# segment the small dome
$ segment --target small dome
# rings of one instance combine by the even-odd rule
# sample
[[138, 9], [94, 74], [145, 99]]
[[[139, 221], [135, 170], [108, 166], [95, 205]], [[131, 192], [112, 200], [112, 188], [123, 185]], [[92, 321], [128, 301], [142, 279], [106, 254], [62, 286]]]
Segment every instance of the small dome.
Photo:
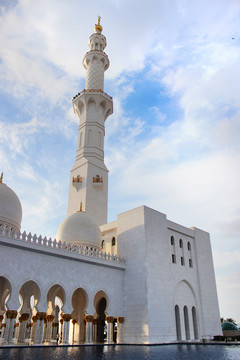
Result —
[[58, 230], [56, 237], [57, 241], [61, 240], [62, 241], [73, 243], [81, 245], [90, 246], [100, 249], [101, 234], [99, 226], [95, 222], [92, 218], [84, 212], [79, 211], [72, 214], [65, 219], [61, 224]]
[[22, 207], [20, 201], [18, 197], [13, 190], [9, 188], [6, 184], [0, 182], [0, 225], [3, 224], [13, 227], [15, 230], [19, 231], [21, 227], [22, 213]]
[[232, 322], [228, 322], [226, 321], [222, 323], [222, 330], [229, 330], [238, 331], [238, 327], [234, 324]]

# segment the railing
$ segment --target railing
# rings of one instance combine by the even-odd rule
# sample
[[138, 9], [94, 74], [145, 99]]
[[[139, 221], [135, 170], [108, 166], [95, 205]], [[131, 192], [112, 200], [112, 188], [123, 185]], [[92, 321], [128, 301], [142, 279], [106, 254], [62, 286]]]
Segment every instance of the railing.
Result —
[[93, 247], [89, 246], [80, 245], [72, 243], [68, 243], [61, 241], [53, 240], [50, 238], [35, 235], [37, 234], [32, 235], [31, 232], [28, 235], [25, 231], [21, 233], [6, 225], [1, 224], [0, 227], [0, 236], [2, 236], [10, 238], [28, 243], [35, 245], [40, 245], [48, 248], [60, 250], [77, 254], [94, 258], [124, 264], [125, 262], [124, 258], [117, 255], [112, 255], [109, 253], [103, 252]]
[[100, 89], [85, 89], [81, 91], [81, 92], [74, 96], [72, 100], [74, 100], [79, 96], [84, 93], [101, 93], [111, 100], [112, 100], [112, 97], [110, 96], [102, 90]]

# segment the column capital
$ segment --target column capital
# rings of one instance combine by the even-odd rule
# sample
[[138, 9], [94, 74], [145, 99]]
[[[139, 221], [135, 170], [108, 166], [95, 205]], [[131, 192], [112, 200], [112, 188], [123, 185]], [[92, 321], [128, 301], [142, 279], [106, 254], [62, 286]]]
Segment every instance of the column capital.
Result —
[[124, 317], [118, 317], [117, 319], [119, 323], [123, 323], [124, 321]]
[[109, 323], [113, 323], [114, 321], [114, 317], [110, 316], [108, 316], [107, 318], [106, 316], [106, 321]]
[[46, 314], [45, 312], [38, 312], [36, 315], [37, 320], [45, 320]]
[[47, 320], [48, 322], [52, 322], [54, 319], [54, 315], [47, 315]]
[[72, 322], [72, 323], [74, 326], [77, 322], [77, 320], [73, 319]]
[[6, 313], [7, 319], [15, 319], [17, 316], [17, 311], [15, 310], [8, 310]]
[[67, 321], [66, 322], [70, 321], [71, 317], [72, 317], [71, 314], [63, 314], [62, 317], [63, 321]]
[[97, 325], [98, 321], [98, 319], [93, 319], [93, 324], [96, 325]]
[[21, 315], [19, 319], [20, 322], [25, 321], [27, 321], [29, 317], [29, 314], [27, 313], [25, 313]]
[[86, 322], [92, 322], [94, 318], [92, 315], [86, 315], [85, 318]]
[[0, 315], [0, 321], [4, 320], [3, 319], [3, 315]]

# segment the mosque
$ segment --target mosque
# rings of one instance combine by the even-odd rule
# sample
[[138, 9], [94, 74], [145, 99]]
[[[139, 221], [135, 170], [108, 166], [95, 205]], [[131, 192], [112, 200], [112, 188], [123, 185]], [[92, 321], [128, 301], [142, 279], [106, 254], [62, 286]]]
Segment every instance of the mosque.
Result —
[[72, 99], [75, 114], [79, 117], [78, 142], [75, 161], [70, 174], [68, 209], [67, 216], [60, 225], [55, 239], [29, 234], [21, 230], [22, 209], [20, 201], [15, 192], [4, 183], [3, 174], [0, 179], [0, 249], [1, 253], [0, 274], [0, 344], [55, 344], [58, 340], [63, 344], [81, 344], [106, 343], [150, 344], [189, 341], [206, 341], [214, 336], [222, 333], [209, 233], [194, 227], [187, 228], [168, 219], [165, 214], [145, 206], [141, 206], [118, 215], [115, 221], [107, 223], [108, 191], [108, 170], [104, 162], [104, 147], [105, 121], [113, 113], [113, 101], [111, 96], [104, 92], [104, 72], [109, 68], [109, 59], [105, 52], [106, 42], [99, 19], [88, 42], [90, 50], [83, 57], [83, 65], [86, 70], [86, 87]]

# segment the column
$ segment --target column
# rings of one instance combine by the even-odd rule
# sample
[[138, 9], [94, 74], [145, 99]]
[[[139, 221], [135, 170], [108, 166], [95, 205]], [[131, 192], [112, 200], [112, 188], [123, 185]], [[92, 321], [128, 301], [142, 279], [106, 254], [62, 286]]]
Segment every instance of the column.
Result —
[[42, 343], [45, 343], [46, 341], [47, 327], [47, 319], [45, 315], [45, 317], [43, 327], [43, 332]]
[[97, 327], [98, 319], [93, 319], [93, 342], [97, 342]]
[[19, 322], [16, 322], [14, 326], [15, 330], [14, 329], [14, 334], [13, 343], [16, 344], [18, 343], [19, 333]]
[[18, 342], [20, 343], [24, 343], [25, 341], [25, 337], [27, 321], [29, 317], [29, 314], [27, 313], [25, 313], [21, 315], [19, 319], [19, 333]]
[[31, 342], [35, 343], [36, 335], [37, 319], [37, 317], [35, 316], [33, 316], [32, 321], [33, 321], [32, 324], [30, 336]]
[[3, 319], [3, 315], [0, 315], [0, 329], [2, 324]]
[[17, 315], [17, 311], [15, 310], [8, 310], [6, 313], [7, 320], [6, 322], [6, 326], [4, 334], [4, 341], [5, 345], [7, 343], [11, 344], [13, 339], [14, 331], [15, 320]]
[[59, 334], [59, 344], [62, 344], [63, 340], [63, 323], [64, 323], [63, 319], [60, 319], [60, 323]]
[[71, 318], [71, 314], [65, 314], [62, 316], [63, 322], [63, 344], [69, 344], [69, 327], [70, 323], [69, 323]]
[[72, 322], [73, 326], [72, 337], [72, 344], [74, 344], [75, 340], [75, 325], [77, 322], [77, 320], [73, 319]]
[[31, 343], [31, 338], [32, 332], [33, 322], [31, 322], [27, 324], [27, 332], [28, 336], [27, 341], [29, 346]]
[[91, 344], [92, 344], [92, 324], [94, 317], [90, 315], [86, 315], [85, 319], [86, 323], [86, 343]]
[[53, 322], [55, 323], [52, 323], [53, 330], [52, 339], [56, 341], [57, 340], [57, 336], [58, 330], [57, 332], [59, 324], [58, 322]]
[[4, 337], [6, 328], [6, 323], [3, 323], [2, 326], [1, 330], [2, 329], [1, 335], [0, 342], [1, 345], [4, 341]]
[[118, 344], [123, 342], [122, 330], [122, 326], [124, 325], [122, 325], [124, 321], [124, 317], [118, 317], [117, 322], [117, 342]]
[[107, 324], [107, 343], [111, 344], [112, 342], [113, 344], [113, 329], [114, 317], [109, 316], [106, 318]]
[[46, 342], [50, 343], [52, 339], [52, 322], [54, 319], [54, 315], [47, 315], [46, 332], [46, 337], [45, 335]]
[[36, 327], [36, 333], [35, 340], [35, 344], [39, 344], [43, 343], [44, 327], [44, 321], [46, 317], [46, 313], [44, 312], [38, 312], [36, 315], [37, 322]]

